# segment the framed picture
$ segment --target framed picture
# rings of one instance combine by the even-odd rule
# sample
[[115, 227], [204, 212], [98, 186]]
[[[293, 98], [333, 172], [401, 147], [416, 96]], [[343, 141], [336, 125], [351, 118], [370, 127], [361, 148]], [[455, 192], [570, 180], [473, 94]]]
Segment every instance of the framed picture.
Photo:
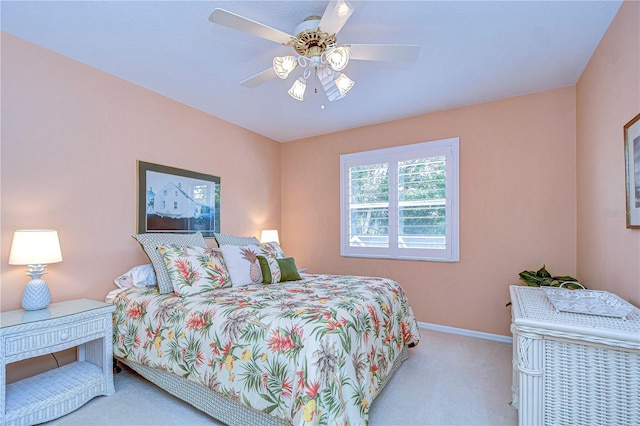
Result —
[[640, 113], [624, 126], [624, 136], [626, 167], [626, 208], [627, 228], [640, 228]]
[[176, 168], [138, 161], [138, 233], [146, 233], [150, 232], [159, 233], [193, 233], [199, 231], [206, 237], [213, 237], [213, 232], [220, 232], [220, 177], [185, 170]]

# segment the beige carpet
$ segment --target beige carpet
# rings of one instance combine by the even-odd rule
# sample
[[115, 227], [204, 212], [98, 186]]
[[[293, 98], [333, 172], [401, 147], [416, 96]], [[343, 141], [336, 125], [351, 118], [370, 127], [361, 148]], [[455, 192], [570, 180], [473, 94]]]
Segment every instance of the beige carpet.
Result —
[[[511, 345], [507, 344], [421, 329], [422, 341], [417, 347], [410, 349], [409, 358], [401, 367], [372, 405], [369, 424], [373, 426], [448, 425], [517, 425], [517, 412], [510, 407], [511, 391]], [[208, 416], [159, 389], [127, 368], [114, 377], [116, 394], [108, 397], [97, 397], [73, 413], [48, 423], [48, 425], [221, 425]]]

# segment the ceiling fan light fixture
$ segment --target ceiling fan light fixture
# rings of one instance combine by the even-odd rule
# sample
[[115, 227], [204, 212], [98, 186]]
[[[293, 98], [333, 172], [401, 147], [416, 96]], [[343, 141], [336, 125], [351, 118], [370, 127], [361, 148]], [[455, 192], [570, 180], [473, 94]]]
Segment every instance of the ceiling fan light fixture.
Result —
[[286, 79], [290, 73], [292, 71], [296, 68], [297, 64], [297, 59], [293, 56], [286, 56], [282, 57], [275, 57], [273, 61], [273, 68], [279, 78]]
[[298, 77], [293, 84], [287, 93], [296, 100], [302, 101], [304, 97], [304, 93], [306, 89], [306, 82], [303, 77]]
[[306, 88], [306, 83], [314, 72], [330, 102], [345, 97], [355, 83], [343, 71], [351, 60], [386, 61], [414, 61], [418, 55], [421, 46], [413, 45], [362, 44], [348, 44], [337, 47], [337, 35], [354, 11], [348, 0], [329, 0], [322, 16], [315, 15], [310, 16], [297, 26], [293, 35], [222, 9], [215, 9], [209, 18], [211, 22], [293, 48], [298, 56], [285, 56], [273, 58], [273, 66], [241, 82], [242, 86], [253, 88], [276, 76], [285, 80], [298, 65], [303, 70], [302, 75], [294, 81], [288, 92], [294, 99], [302, 101]]
[[325, 54], [326, 60], [332, 68], [336, 71], [340, 71], [344, 69], [347, 65], [349, 61], [349, 48], [344, 46], [340, 46], [342, 47], [332, 48], [327, 50]]
[[353, 86], [355, 82], [349, 78], [346, 74], [342, 73], [340, 73], [336, 78], [334, 81], [341, 95], [344, 96]]

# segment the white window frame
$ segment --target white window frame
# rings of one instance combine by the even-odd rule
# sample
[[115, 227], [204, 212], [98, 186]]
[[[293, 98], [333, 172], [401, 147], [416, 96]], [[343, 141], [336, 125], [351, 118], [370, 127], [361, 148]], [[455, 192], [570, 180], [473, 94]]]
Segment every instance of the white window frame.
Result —
[[[355, 153], [340, 155], [340, 232], [341, 256], [352, 257], [381, 258], [449, 262], [456, 262], [460, 260], [459, 224], [459, 137]], [[398, 204], [397, 164], [401, 161], [438, 156], [446, 156], [446, 201], [445, 208], [446, 220], [445, 224], [446, 242], [446, 249], [433, 249], [399, 248], [397, 242]], [[349, 196], [350, 192], [349, 171], [351, 167], [370, 165], [389, 162], [389, 247], [352, 247], [349, 243], [349, 224], [350, 218], [349, 211], [350, 203]]]

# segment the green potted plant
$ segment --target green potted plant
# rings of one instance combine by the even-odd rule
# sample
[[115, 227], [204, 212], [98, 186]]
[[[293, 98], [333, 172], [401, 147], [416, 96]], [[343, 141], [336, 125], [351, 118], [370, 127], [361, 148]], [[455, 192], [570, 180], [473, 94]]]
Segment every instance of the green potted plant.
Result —
[[544, 286], [554, 286], [558, 287], [562, 285], [562, 287], [572, 289], [580, 289], [587, 288], [579, 282], [576, 278], [569, 276], [552, 276], [546, 269], [546, 265], [543, 265], [543, 267], [537, 271], [524, 271], [519, 274], [520, 279], [528, 285], [537, 287]]

